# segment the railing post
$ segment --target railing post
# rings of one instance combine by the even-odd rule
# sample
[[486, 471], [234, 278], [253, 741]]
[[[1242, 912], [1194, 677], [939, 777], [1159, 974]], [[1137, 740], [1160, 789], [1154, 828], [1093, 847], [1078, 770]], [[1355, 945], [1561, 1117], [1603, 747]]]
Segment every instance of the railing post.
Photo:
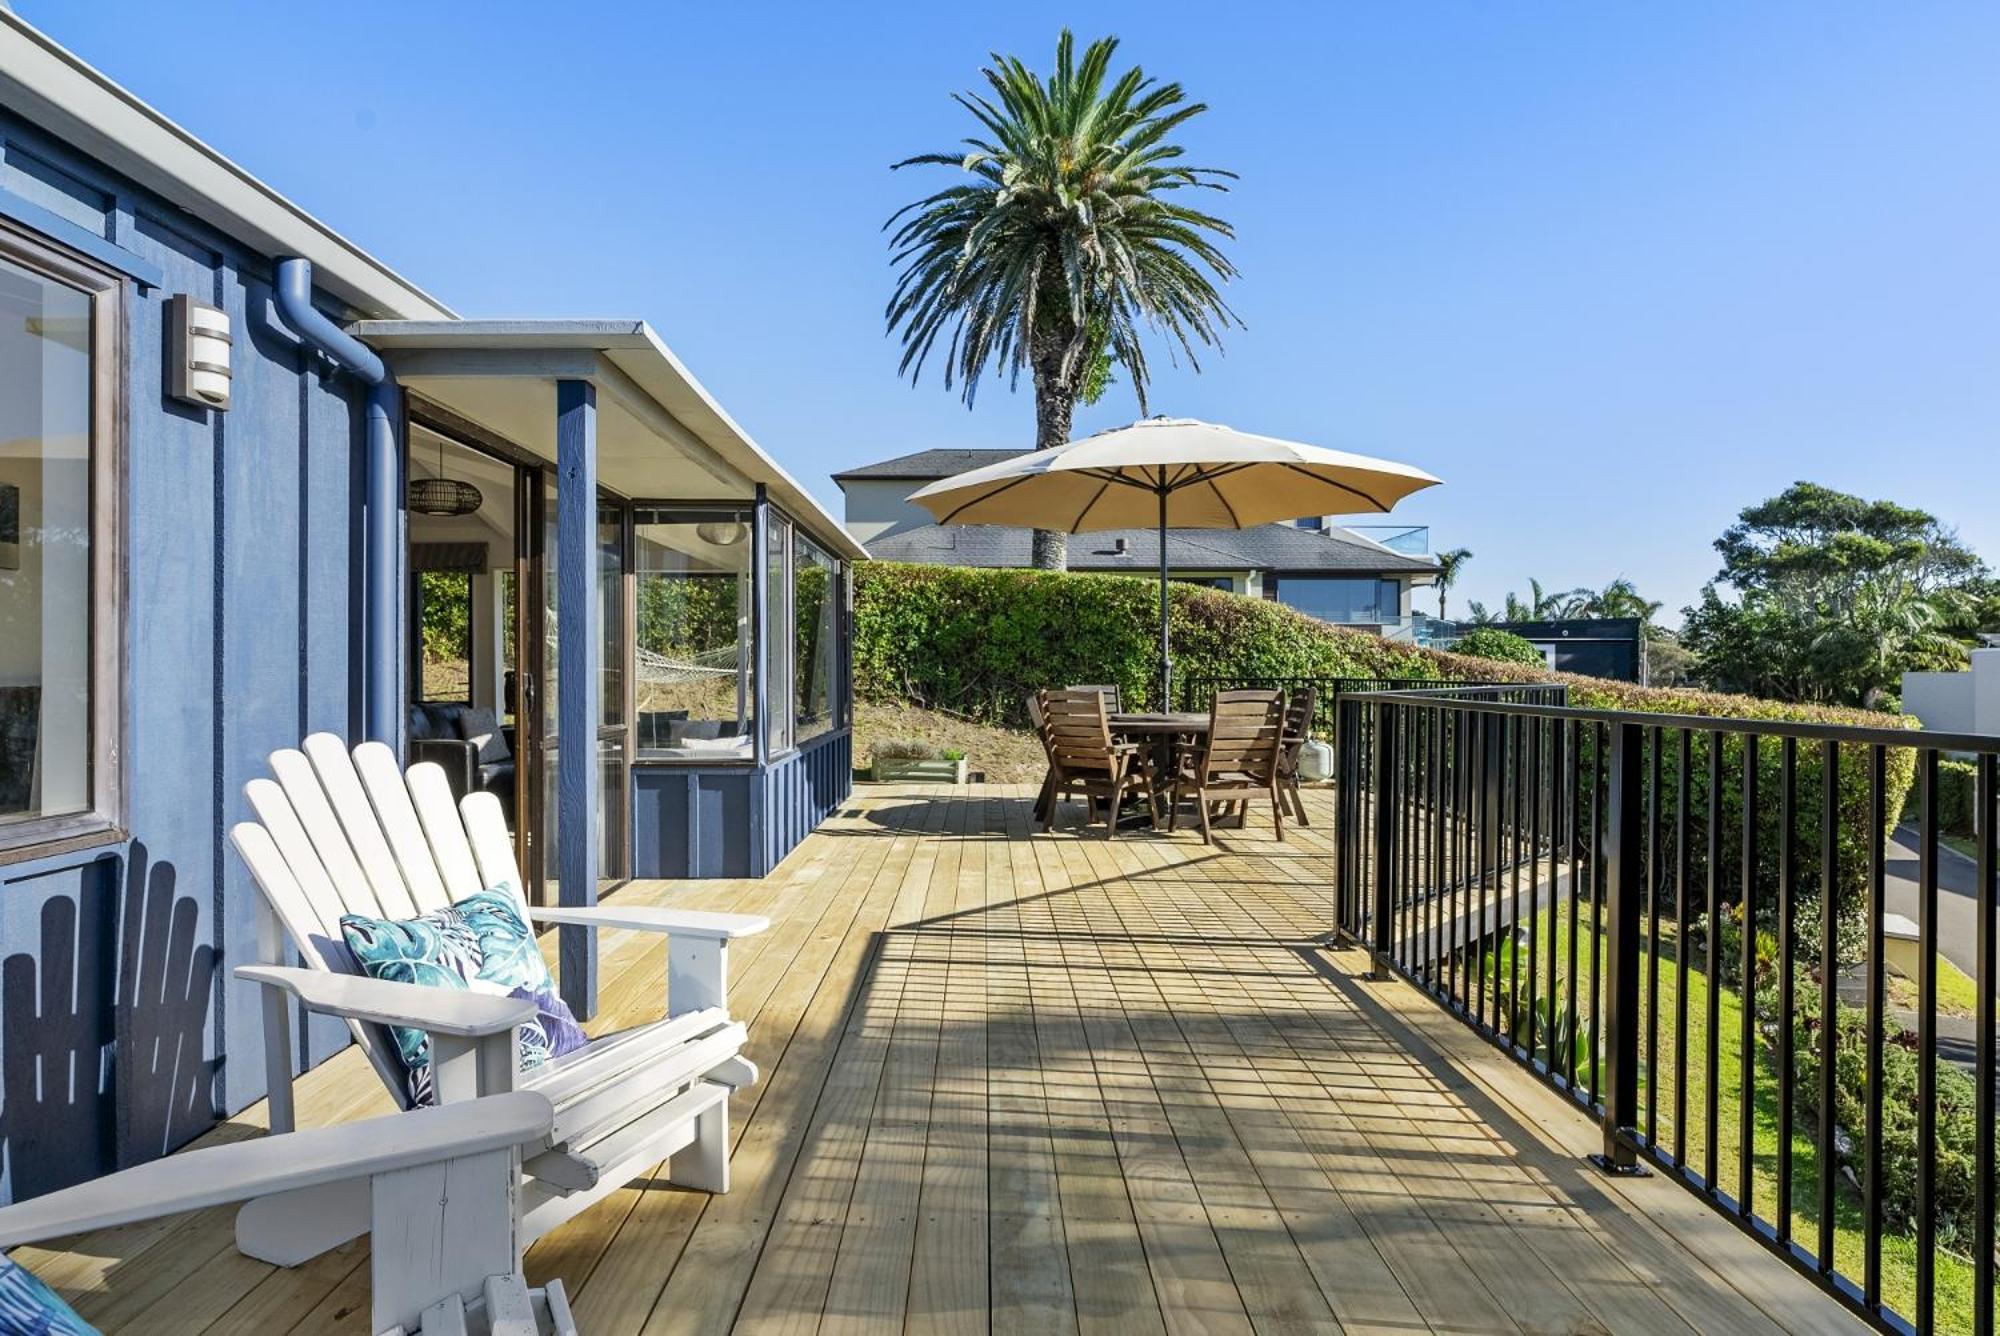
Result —
[[1643, 730], [1637, 723], [1622, 722], [1612, 725], [1610, 741], [1607, 825], [1607, 915], [1608, 951], [1604, 1037], [1608, 1052], [1603, 1114], [1604, 1150], [1590, 1159], [1601, 1168], [1616, 1175], [1645, 1175], [1637, 1159], [1640, 956], [1640, 924], [1644, 885]]
[[1395, 837], [1397, 817], [1396, 707], [1382, 703], [1375, 709], [1374, 736], [1373, 910], [1371, 928], [1372, 963], [1371, 978], [1389, 978], [1394, 880]]
[[1336, 791], [1336, 920], [1340, 932], [1351, 940], [1359, 940], [1358, 890], [1359, 852], [1357, 825], [1361, 808], [1358, 793], [1360, 770], [1354, 736], [1357, 726], [1349, 717], [1354, 713], [1351, 703], [1343, 703], [1337, 716], [1334, 736]]

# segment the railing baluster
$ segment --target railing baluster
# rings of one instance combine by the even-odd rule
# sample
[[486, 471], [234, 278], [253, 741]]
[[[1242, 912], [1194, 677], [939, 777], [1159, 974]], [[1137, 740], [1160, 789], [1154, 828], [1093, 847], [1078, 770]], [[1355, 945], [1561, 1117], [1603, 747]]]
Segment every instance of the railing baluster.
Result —
[[1604, 1002], [1603, 995], [1603, 940], [1605, 932], [1607, 817], [1606, 807], [1609, 763], [1609, 726], [1599, 722], [1593, 729], [1594, 751], [1592, 774], [1593, 800], [1591, 866], [1591, 1002], [1589, 1028], [1590, 1040], [1590, 1102], [1594, 1107], [1601, 1099], [1600, 1074]]
[[1506, 806], [1510, 827], [1507, 840], [1509, 855], [1510, 912], [1503, 936], [1509, 965], [1509, 995], [1507, 999], [1507, 1026], [1510, 1045], [1518, 1048], [1520, 1040], [1521, 976], [1519, 942], [1521, 926], [1521, 856], [1525, 781], [1524, 774], [1524, 735], [1519, 716], [1504, 716], [1509, 749], [1506, 776], [1511, 786], [1511, 796]]
[[[1792, 1130], [1794, 1120], [1795, 1044], [1796, 905], [1797, 741], [1787, 734], [1781, 744], [1778, 937], [1778, 1005], [1776, 1209], [1772, 1220], [1780, 1243], [1792, 1238], [1792, 1195], [1793, 1179]], [[1745, 997], [1746, 1005], [1754, 1005], [1754, 995]]]
[[1635, 1147], [1639, 1109], [1638, 1080], [1641, 900], [1645, 853], [1642, 826], [1646, 813], [1640, 771], [1643, 761], [1645, 735], [1637, 724], [1619, 723], [1612, 728], [1608, 788], [1608, 887], [1609, 977], [1606, 992], [1608, 1046], [1607, 1081], [1602, 1121], [1604, 1149], [1594, 1160], [1609, 1172], [1627, 1174], [1638, 1171]]
[[1577, 1076], [1576, 1041], [1582, 1018], [1578, 997], [1579, 975], [1579, 901], [1581, 897], [1578, 839], [1580, 832], [1581, 775], [1582, 771], [1579, 722], [1570, 719], [1566, 722], [1568, 737], [1567, 748], [1569, 755], [1567, 819], [1568, 870], [1567, 947], [1565, 1002], [1566, 1031], [1563, 1064], [1566, 1081], [1571, 1095], [1575, 1095]]
[[1542, 891], [1541, 886], [1541, 843], [1545, 787], [1543, 780], [1543, 735], [1546, 722], [1537, 716], [1530, 721], [1528, 770], [1532, 796], [1528, 833], [1530, 897], [1526, 952], [1528, 960], [1526, 1010], [1527, 1032], [1525, 1050], [1529, 1062], [1534, 1061], [1538, 1043], [1538, 975], [1540, 963], [1539, 948]]
[[2000, 862], [2000, 831], [1996, 831], [1996, 778], [2000, 778], [2000, 766], [1992, 752], [1979, 756], [1976, 767], [1974, 836], [1977, 842], [1976, 983], [1977, 990], [1975, 1079], [1976, 1097], [1975, 1170], [1975, 1330], [1983, 1336], [1993, 1332], [1996, 1240], [1995, 1163], [1996, 1081], [2000, 1081], [1995, 1048], [1997, 951], [1995, 893], [1996, 862]]
[[1869, 840], [1870, 857], [1867, 896], [1866, 1022], [1864, 1168], [1864, 1305], [1872, 1312], [1881, 1302], [1881, 1239], [1884, 1215], [1883, 1186], [1883, 1071], [1885, 968], [1885, 840], [1881, 835], [1887, 816], [1887, 748], [1878, 744], [1870, 748], [1870, 822], [1877, 836]]
[[1830, 1278], [1834, 1270], [1835, 1215], [1838, 1174], [1835, 1133], [1837, 1102], [1839, 855], [1839, 746], [1829, 739], [1822, 744], [1822, 788], [1820, 898], [1821, 933], [1820, 948], [1819, 1109], [1817, 1154], [1818, 1202], [1817, 1264], [1822, 1275]]
[[1936, 1194], [1937, 930], [1939, 830], [1939, 754], [1928, 746], [1919, 752], [1921, 830], [1919, 839], [1918, 994], [1919, 1068], [1917, 1150], [1918, 1162], [1916, 1252], [1916, 1312], [1911, 1316], [1919, 1330], [1930, 1330], [1933, 1320], [1937, 1210]]
[[1706, 1013], [1704, 1140], [1703, 1175], [1711, 1196], [1718, 1191], [1720, 1127], [1720, 1001], [1722, 990], [1721, 961], [1721, 890], [1723, 734], [1712, 730], [1708, 735], [1705, 937]]
[[1758, 738], [1754, 733], [1743, 736], [1741, 867], [1741, 932], [1739, 1146], [1738, 1213], [1746, 1218], [1754, 1214], [1754, 1165], [1756, 1069], [1756, 1021], [1754, 1004], [1756, 961], [1756, 895], [1758, 872]]
[[1658, 1128], [1660, 1073], [1659, 977], [1660, 881], [1662, 871], [1658, 835], [1663, 823], [1661, 813], [1661, 730], [1653, 728], [1644, 731], [1646, 758], [1643, 843], [1647, 927], [1646, 932], [1646, 1049], [1645, 1053], [1647, 1141], [1656, 1151], [1659, 1145]]
[[1678, 730], [1676, 763], [1674, 875], [1676, 991], [1674, 1045], [1674, 1140], [1673, 1165], [1678, 1169], [1686, 1167], [1688, 1139], [1687, 1088], [1688, 1008], [1690, 939], [1689, 886], [1690, 833], [1689, 810], [1691, 788], [1692, 732], [1684, 727]]
[[1388, 978], [1395, 849], [1395, 821], [1394, 786], [1395, 747], [1394, 706], [1378, 705], [1373, 709], [1375, 831], [1373, 894], [1371, 933], [1373, 978]]

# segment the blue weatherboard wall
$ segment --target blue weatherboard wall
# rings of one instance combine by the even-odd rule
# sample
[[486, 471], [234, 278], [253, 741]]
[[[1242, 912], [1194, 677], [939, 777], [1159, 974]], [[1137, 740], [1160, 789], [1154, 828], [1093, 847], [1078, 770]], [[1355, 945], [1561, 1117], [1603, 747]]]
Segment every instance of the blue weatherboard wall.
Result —
[[[162, 287], [126, 286], [127, 682], [124, 710], [128, 841], [63, 857], [0, 867], [0, 1200], [27, 1197], [175, 1147], [265, 1093], [255, 989], [228, 974], [254, 952], [254, 890], [224, 836], [246, 813], [240, 791], [272, 751], [318, 729], [359, 735], [360, 396], [350, 380], [329, 375], [276, 321], [271, 309], [270, 264], [0, 111], [0, 192], [62, 219], [158, 269]], [[225, 308], [235, 333], [232, 408], [217, 414], [169, 402], [164, 395], [164, 303], [180, 291]], [[297, 1048], [302, 1067], [321, 1060], [347, 1040], [344, 1027], [315, 1019]]]
[[772, 760], [767, 766], [704, 767], [642, 764], [633, 766], [632, 875], [637, 878], [756, 877], [766, 875], [851, 793], [851, 734], [843, 730], [809, 741], [800, 750]]

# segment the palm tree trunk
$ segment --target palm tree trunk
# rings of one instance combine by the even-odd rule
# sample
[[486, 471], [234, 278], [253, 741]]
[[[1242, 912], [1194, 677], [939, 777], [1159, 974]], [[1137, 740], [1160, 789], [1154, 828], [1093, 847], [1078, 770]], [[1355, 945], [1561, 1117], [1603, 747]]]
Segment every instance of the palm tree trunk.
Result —
[[[1056, 358], [1037, 358], [1034, 368], [1036, 423], [1036, 450], [1045, 450], [1066, 444], [1070, 439], [1077, 393], [1074, 378], [1061, 375], [1059, 353]], [[1067, 562], [1067, 535], [1061, 532], [1038, 529], [1033, 531], [1032, 562], [1035, 569], [1058, 571], [1065, 570]]]

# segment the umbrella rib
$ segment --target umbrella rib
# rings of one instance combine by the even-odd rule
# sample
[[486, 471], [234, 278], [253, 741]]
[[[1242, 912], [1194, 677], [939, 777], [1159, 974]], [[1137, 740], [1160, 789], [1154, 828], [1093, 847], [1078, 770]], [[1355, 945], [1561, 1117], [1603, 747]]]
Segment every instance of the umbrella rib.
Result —
[[1039, 475], [1028, 475], [1006, 481], [998, 486], [971, 499], [956, 507], [948, 514], [938, 519], [937, 524], [942, 525], [950, 523], [966, 510], [985, 501], [989, 500], [1014, 487], [1026, 482]]
[[1082, 476], [1095, 478], [1108, 482], [1121, 484], [1150, 492], [1154, 490], [1154, 485], [1127, 477], [1116, 469], [1090, 468], [1073, 471]]
[[1381, 513], [1388, 513], [1391, 508], [1366, 492], [1347, 484], [1330, 479], [1314, 473], [1295, 464], [1286, 463], [1284, 467], [1298, 473], [1324, 485], [1335, 487], [1361, 498]]
[[1235, 528], [1241, 529], [1243, 525], [1234, 508], [1228, 501], [1226, 497], [1216, 485], [1214, 479], [1207, 479], [1207, 484], [1221, 503]]
[[1108, 489], [1109, 483], [1105, 481], [1088, 499], [1070, 527], [1069, 532], [1079, 532], [1086, 516]]

